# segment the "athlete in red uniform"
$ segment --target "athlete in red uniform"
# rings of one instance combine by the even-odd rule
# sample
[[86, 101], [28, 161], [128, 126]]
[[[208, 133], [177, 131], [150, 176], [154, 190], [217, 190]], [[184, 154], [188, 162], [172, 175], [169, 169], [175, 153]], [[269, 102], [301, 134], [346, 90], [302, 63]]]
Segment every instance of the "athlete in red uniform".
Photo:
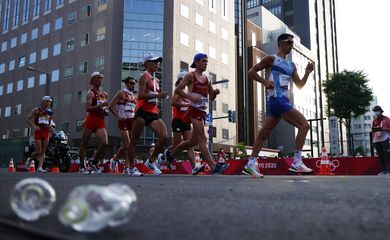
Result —
[[161, 153], [168, 143], [168, 136], [166, 126], [160, 118], [158, 105], [159, 99], [163, 99], [167, 97], [167, 92], [160, 92], [158, 83], [158, 79], [153, 76], [158, 68], [158, 64], [162, 61], [162, 57], [157, 57], [151, 54], [149, 54], [144, 56], [144, 63], [146, 70], [141, 76], [139, 82], [138, 102], [136, 109], [135, 120], [132, 128], [130, 145], [128, 154], [130, 162], [134, 161], [136, 144], [142, 132], [145, 125], [150, 127], [158, 137], [155, 149], [148, 160], [144, 164], [152, 170], [154, 174], [158, 175], [162, 173], [155, 162], [159, 153]]
[[51, 104], [52, 100], [50, 96], [44, 96], [41, 102], [41, 106], [38, 108], [34, 108], [28, 116], [26, 120], [28, 124], [32, 126], [35, 130], [34, 135], [34, 144], [35, 150], [27, 160], [25, 166], [26, 170], [29, 167], [31, 159], [33, 159], [39, 156], [39, 166], [37, 172], [45, 173], [46, 171], [42, 167], [44, 160], [46, 151], [48, 146], [50, 134], [50, 126], [52, 119], [52, 112], [49, 108]]
[[[92, 87], [87, 94], [86, 110], [88, 114], [84, 122], [83, 127], [82, 136], [79, 154], [80, 156], [80, 173], [102, 173], [97, 167], [99, 160], [103, 158], [105, 149], [108, 144], [107, 135], [104, 122], [104, 118], [107, 113], [108, 99], [108, 94], [105, 92], [100, 90], [103, 80], [103, 75], [99, 72], [94, 72], [91, 76], [89, 83]], [[94, 132], [98, 141], [99, 147], [95, 152], [93, 158], [93, 163], [86, 165], [85, 163], [86, 149], [91, 136]]]
[[[130, 135], [135, 115], [135, 108], [137, 103], [137, 99], [133, 92], [136, 83], [135, 79], [131, 77], [128, 77], [121, 81], [125, 83], [126, 88], [123, 89], [117, 92], [109, 106], [110, 111], [118, 118], [118, 126], [122, 140], [123, 144], [115, 155], [113, 159], [115, 161], [120, 158], [124, 155], [126, 160], [124, 171], [123, 173], [133, 176], [143, 176], [134, 165], [134, 161], [132, 162], [129, 161], [128, 155], [130, 140]], [[113, 167], [116, 164], [112, 164]]]
[[[188, 110], [193, 127], [192, 135], [190, 139], [182, 142], [175, 148], [171, 151], [167, 148], [165, 152], [165, 156], [168, 164], [172, 161], [175, 154], [185, 149], [188, 149], [198, 144], [198, 145], [203, 156], [212, 170], [212, 174], [219, 174], [225, 171], [229, 165], [228, 163], [220, 163], [214, 164], [213, 162], [207, 146], [207, 138], [204, 129], [204, 122], [209, 101], [208, 96], [213, 101], [220, 92], [219, 89], [213, 89], [211, 82], [208, 79], [203, 73], [207, 69], [208, 59], [207, 54], [199, 53], [194, 56], [194, 59], [191, 67], [196, 69], [193, 72], [186, 74], [180, 84], [175, 88], [175, 93], [190, 100], [190, 106]], [[188, 94], [183, 90], [188, 86]]]

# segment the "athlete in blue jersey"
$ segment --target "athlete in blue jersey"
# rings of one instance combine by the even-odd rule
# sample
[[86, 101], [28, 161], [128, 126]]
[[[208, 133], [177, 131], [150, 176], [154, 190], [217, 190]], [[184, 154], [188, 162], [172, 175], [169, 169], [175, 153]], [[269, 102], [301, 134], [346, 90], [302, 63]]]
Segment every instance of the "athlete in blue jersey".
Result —
[[[249, 78], [261, 83], [266, 89], [266, 116], [261, 129], [257, 136], [254, 144], [252, 153], [247, 164], [244, 168], [243, 173], [257, 177], [264, 177], [256, 168], [255, 164], [264, 141], [270, 133], [277, 125], [282, 118], [289, 123], [298, 128], [298, 133], [295, 140], [296, 148], [294, 161], [288, 170], [295, 172], [304, 172], [309, 173], [314, 171], [303, 164], [301, 156], [302, 150], [307, 133], [309, 129], [309, 125], [305, 117], [290, 104], [288, 96], [288, 89], [291, 81], [300, 89], [305, 85], [309, 75], [314, 70], [314, 64], [309, 62], [306, 67], [305, 73], [302, 79], [298, 76], [295, 64], [286, 58], [293, 48], [293, 36], [289, 34], [281, 34], [277, 39], [279, 51], [274, 55], [270, 55], [266, 57], [260, 62], [254, 65], [249, 71]], [[257, 72], [266, 69], [267, 80], [257, 74]]]

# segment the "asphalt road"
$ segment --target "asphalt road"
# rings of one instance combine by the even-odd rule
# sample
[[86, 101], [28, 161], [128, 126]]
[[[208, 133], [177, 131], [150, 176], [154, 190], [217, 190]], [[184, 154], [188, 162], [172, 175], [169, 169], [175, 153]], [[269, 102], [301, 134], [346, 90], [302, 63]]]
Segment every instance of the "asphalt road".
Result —
[[[0, 207], [0, 239], [45, 239], [41, 236], [35, 236], [28, 232], [39, 230], [43, 234], [52, 234], [53, 239], [203, 239], [285, 239], [293, 240], [318, 239], [345, 239], [361, 240], [390, 239], [390, 176], [366, 176], [267, 176], [263, 179], [255, 179], [244, 176], [201, 176], [175, 175], [132, 177], [110, 174], [97, 175], [63, 174], [51, 174], [7, 173], [5, 169], [0, 169], [1, 192]], [[138, 195], [138, 210], [130, 223], [117, 228], [109, 228], [94, 234], [78, 233], [67, 227], [61, 225], [56, 216], [59, 208], [64, 202], [69, 192], [76, 186], [83, 184], [107, 184], [116, 182], [127, 183]], [[50, 215], [36, 222], [28, 223], [20, 221], [12, 211], [9, 204], [9, 195], [13, 187], [20, 179], [37, 176], [49, 181], [56, 191], [57, 201]], [[24, 232], [16, 228], [25, 228]]]

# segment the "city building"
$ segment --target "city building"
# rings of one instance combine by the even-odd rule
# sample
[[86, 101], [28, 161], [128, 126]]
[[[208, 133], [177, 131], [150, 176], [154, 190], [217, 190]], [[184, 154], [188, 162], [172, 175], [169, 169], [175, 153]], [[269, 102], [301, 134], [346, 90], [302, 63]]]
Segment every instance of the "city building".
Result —
[[[0, 137], [4, 139], [30, 136], [31, 130], [24, 120], [32, 108], [38, 106], [43, 95], [49, 95], [53, 97], [54, 120], [58, 128], [68, 132], [75, 145], [79, 143], [85, 112], [85, 104], [86, 94], [89, 88], [88, 81], [92, 72], [100, 70], [104, 75], [103, 89], [108, 92], [110, 99], [122, 86], [121, 80], [129, 75], [138, 79], [143, 70], [143, 55], [150, 53], [163, 56], [163, 62], [156, 73], [156, 77], [160, 79], [162, 89], [172, 94], [176, 76], [180, 69], [188, 70], [195, 52], [206, 52], [209, 57], [208, 75], [211, 81], [230, 80], [224, 84], [214, 86], [221, 89], [221, 94], [212, 106], [214, 117], [226, 116], [229, 109], [235, 109], [236, 97], [236, 78], [233, 66], [235, 65], [234, 3], [226, 0], [217, 1], [195, 0], [170, 1], [156, 0], [145, 1], [139, 0], [91, 0], [87, 1], [67, 0], [0, 0], [0, 24], [1, 28], [0, 53]], [[229, 145], [236, 144], [236, 126], [225, 119], [214, 120], [213, 130], [214, 142]], [[105, 119], [109, 136], [110, 152], [113, 153], [120, 144], [117, 120], [111, 114]], [[170, 99], [161, 101], [162, 117], [170, 131], [171, 107]], [[157, 139], [148, 127], [144, 131], [138, 145], [145, 148]], [[91, 147], [95, 144], [92, 140]]]

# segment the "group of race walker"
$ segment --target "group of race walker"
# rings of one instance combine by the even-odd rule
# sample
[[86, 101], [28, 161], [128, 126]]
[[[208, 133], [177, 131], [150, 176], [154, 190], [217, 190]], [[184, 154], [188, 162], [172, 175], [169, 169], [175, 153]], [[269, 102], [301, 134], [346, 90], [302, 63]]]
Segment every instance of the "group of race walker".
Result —
[[[134, 78], [128, 77], [123, 80], [125, 88], [118, 91], [109, 103], [108, 94], [100, 89], [102, 85], [104, 76], [99, 72], [92, 73], [89, 83], [92, 87], [88, 92], [86, 98], [86, 109], [87, 115], [84, 121], [79, 154], [80, 162], [80, 174], [101, 173], [97, 165], [104, 156], [105, 150], [108, 144], [108, 139], [104, 120], [109, 110], [118, 120], [118, 126], [123, 145], [119, 149], [112, 159], [113, 163], [124, 157], [125, 161], [123, 173], [133, 176], [143, 176], [134, 163], [136, 146], [145, 126], [149, 126], [158, 138], [154, 148], [145, 164], [156, 176], [161, 174], [161, 165], [165, 160], [166, 166], [170, 167], [176, 155], [186, 149], [187, 155], [192, 167], [192, 174], [196, 175], [205, 169], [204, 165], [196, 165], [194, 159], [194, 146], [198, 146], [203, 158], [209, 166], [213, 174], [222, 174], [230, 165], [225, 162], [214, 163], [207, 146], [207, 139], [204, 128], [204, 124], [209, 100], [214, 100], [220, 93], [220, 89], [214, 89], [205, 73], [208, 63], [208, 56], [203, 53], [199, 53], [194, 56], [191, 66], [194, 70], [190, 72], [183, 71], [178, 74], [172, 99], [172, 126], [173, 138], [172, 145], [168, 146], [169, 139], [166, 126], [160, 117], [158, 103], [162, 100], [168, 98], [167, 92], [162, 91], [159, 87], [159, 80], [154, 76], [163, 58], [149, 54], [143, 57], [145, 69], [138, 82], [138, 95], [133, 94], [137, 83]], [[296, 148], [294, 160], [288, 170], [300, 173], [310, 173], [314, 171], [303, 164], [301, 155], [302, 149], [309, 125], [305, 117], [290, 104], [288, 97], [288, 91], [291, 81], [299, 88], [303, 87], [314, 67], [313, 63], [309, 62], [306, 67], [305, 73], [302, 79], [298, 76], [295, 64], [287, 59], [287, 55], [291, 52], [294, 43], [292, 34], [281, 34], [277, 40], [279, 50], [276, 54], [267, 56], [249, 70], [249, 79], [259, 82], [265, 86], [267, 98], [266, 105], [266, 117], [254, 143], [253, 150], [242, 173], [258, 178], [264, 177], [256, 167], [257, 157], [262, 147], [264, 141], [282, 118], [299, 129], [295, 140]], [[42, 167], [50, 134], [49, 128], [52, 116], [50, 109], [52, 98], [44, 95], [40, 107], [33, 109], [27, 118], [27, 122], [35, 129], [34, 136], [35, 150], [25, 163], [27, 167], [31, 160], [38, 157], [39, 161], [38, 172], [47, 172]], [[85, 161], [88, 143], [92, 134], [95, 134], [99, 145], [93, 155], [93, 161]], [[266, 72], [266, 79], [257, 73], [264, 68]]]

